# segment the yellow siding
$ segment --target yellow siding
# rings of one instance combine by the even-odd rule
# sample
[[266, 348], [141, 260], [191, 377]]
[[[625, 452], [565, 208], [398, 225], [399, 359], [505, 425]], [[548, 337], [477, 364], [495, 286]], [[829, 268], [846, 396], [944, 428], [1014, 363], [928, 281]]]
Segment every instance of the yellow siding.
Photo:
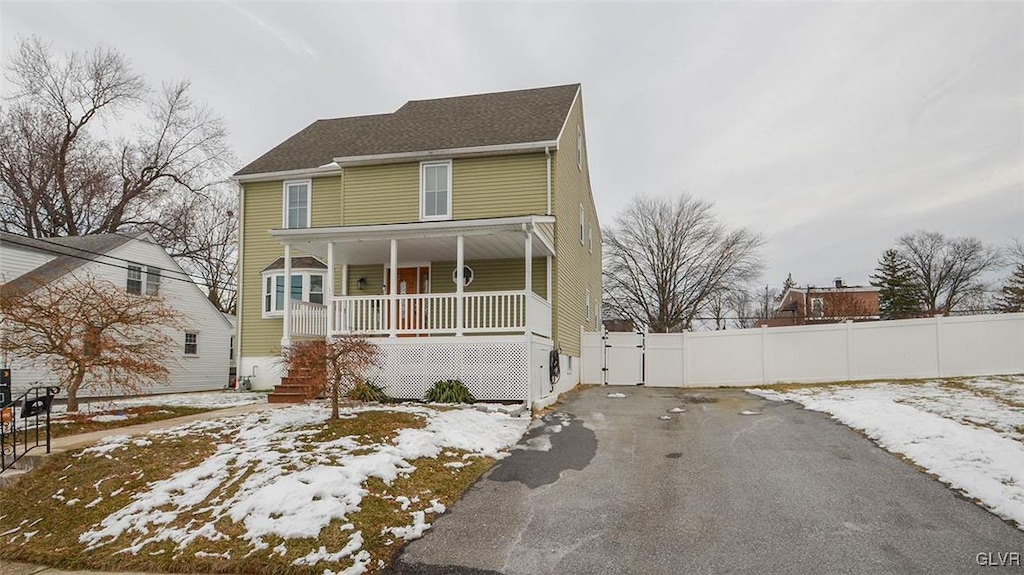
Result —
[[469, 219], [544, 214], [547, 208], [547, 189], [546, 156], [542, 153], [453, 160], [452, 170], [452, 205], [454, 219]]
[[345, 169], [344, 188], [344, 225], [386, 224], [419, 221], [419, 162], [373, 166], [354, 167]]
[[[246, 356], [268, 356], [278, 355], [284, 322], [280, 318], [262, 319], [261, 270], [277, 258], [283, 256], [283, 247], [267, 231], [282, 228], [283, 181], [244, 183], [244, 225], [242, 231], [243, 262], [240, 272], [242, 290], [240, 319], [242, 332], [239, 354]], [[313, 178], [311, 200], [312, 222], [315, 226], [336, 226], [340, 224], [341, 208], [341, 177]], [[304, 254], [296, 250], [292, 252], [296, 257]]]
[[[465, 261], [474, 273], [474, 281], [465, 288], [467, 292], [523, 290], [525, 275], [524, 259], [501, 259], [499, 260], [485, 260]], [[454, 293], [457, 285], [451, 280], [455, 267], [455, 261], [432, 262], [431, 270], [432, 276], [431, 293]], [[536, 257], [533, 262], [533, 291], [542, 297], [546, 297], [546, 259]]]
[[[566, 354], [580, 356], [579, 329], [594, 330], [598, 325], [596, 315], [601, 294], [601, 245], [600, 228], [591, 192], [586, 151], [586, 134], [583, 119], [583, 106], [582, 97], [577, 98], [553, 159], [553, 210], [556, 217], [555, 236], [556, 257], [554, 262], [555, 278], [553, 305], [553, 324], [554, 338]], [[579, 240], [579, 205], [583, 204], [587, 222], [592, 226], [593, 252], [589, 250], [586, 239], [582, 246]], [[577, 166], [577, 126], [584, 126], [584, 152], [582, 170]], [[586, 319], [586, 291], [589, 287], [591, 294], [591, 320]]]
[[[359, 296], [378, 295], [382, 294], [382, 287], [384, 284], [384, 264], [377, 265], [353, 265], [349, 266], [348, 285], [348, 295], [353, 296]], [[366, 279], [364, 288], [360, 290], [357, 283], [361, 277]], [[340, 295], [340, 283], [338, 283], [338, 292]], [[340, 272], [337, 281], [340, 282]]]

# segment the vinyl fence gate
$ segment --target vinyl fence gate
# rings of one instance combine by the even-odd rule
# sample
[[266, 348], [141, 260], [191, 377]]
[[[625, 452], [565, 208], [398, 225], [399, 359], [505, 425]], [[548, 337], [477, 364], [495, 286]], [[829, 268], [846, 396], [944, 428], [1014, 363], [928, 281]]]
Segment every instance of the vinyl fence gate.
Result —
[[643, 385], [645, 381], [645, 334], [641, 332], [604, 332], [601, 338], [603, 346], [603, 360], [602, 371], [604, 375], [604, 384], [609, 385]]

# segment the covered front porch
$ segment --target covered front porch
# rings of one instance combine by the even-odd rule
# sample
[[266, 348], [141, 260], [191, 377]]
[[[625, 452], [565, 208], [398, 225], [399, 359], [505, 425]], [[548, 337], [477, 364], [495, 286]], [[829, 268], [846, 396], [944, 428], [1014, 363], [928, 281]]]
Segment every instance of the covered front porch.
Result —
[[[326, 263], [321, 301], [308, 301], [289, 279], [287, 303], [281, 309], [283, 317], [282, 346], [288, 345], [293, 338], [320, 338], [351, 333], [377, 338], [502, 335], [534, 335], [549, 339], [552, 334], [552, 270], [554, 217], [548, 216], [526, 216], [520, 217], [378, 225], [274, 230], [269, 232], [284, 245], [283, 278], [292, 278], [297, 251]], [[501, 262], [500, 266], [487, 268], [490, 274], [500, 273], [502, 282], [481, 276], [466, 264], [471, 261]], [[518, 270], [509, 269], [511, 260], [519, 261]], [[450, 280], [440, 273], [452, 267]], [[477, 289], [482, 285], [513, 289]], [[379, 275], [365, 274], [368, 265]], [[352, 271], [361, 269], [365, 275], [356, 277]]]

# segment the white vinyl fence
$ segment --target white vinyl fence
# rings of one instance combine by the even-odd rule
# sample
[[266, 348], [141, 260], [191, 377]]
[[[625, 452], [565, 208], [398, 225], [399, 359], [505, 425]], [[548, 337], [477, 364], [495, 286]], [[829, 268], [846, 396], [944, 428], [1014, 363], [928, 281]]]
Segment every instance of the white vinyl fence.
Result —
[[666, 334], [584, 332], [582, 383], [637, 384], [666, 387], [731, 386], [784, 382], [816, 382], [902, 378], [919, 378], [1024, 373], [1024, 313], [816, 325]]

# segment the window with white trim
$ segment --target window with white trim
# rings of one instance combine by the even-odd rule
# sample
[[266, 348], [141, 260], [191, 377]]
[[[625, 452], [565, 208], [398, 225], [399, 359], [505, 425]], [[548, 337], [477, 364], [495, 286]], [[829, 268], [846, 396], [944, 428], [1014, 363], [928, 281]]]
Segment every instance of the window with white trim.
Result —
[[[292, 270], [289, 290], [291, 299], [320, 304], [324, 304], [324, 270]], [[282, 269], [263, 272], [262, 283], [262, 314], [263, 318], [283, 316], [285, 303], [285, 277]]]
[[823, 309], [824, 305], [823, 298], [811, 298], [812, 317], [816, 318], [820, 318], [824, 316]]
[[184, 336], [184, 354], [187, 356], [194, 356], [198, 355], [198, 333], [194, 332], [186, 332]]
[[589, 286], [585, 288], [585, 299], [586, 319], [590, 320], [592, 315], [591, 302], [591, 291]]
[[[468, 266], [463, 266], [463, 278], [464, 286], [469, 286], [472, 282], [474, 278], [474, 272], [472, 268]], [[457, 272], [457, 268], [452, 270], [452, 282], [456, 285], [458, 285]]]
[[442, 161], [440, 162], [421, 162], [420, 185], [420, 203], [421, 207], [420, 214], [422, 220], [442, 220], [451, 219], [452, 205], [451, 185], [452, 177], [452, 161]]
[[307, 180], [284, 182], [284, 210], [283, 227], [287, 229], [308, 228], [311, 224], [311, 181]]
[[579, 241], [581, 245], [584, 245], [585, 239], [585, 213], [583, 204], [581, 203], [579, 206]]
[[158, 295], [161, 281], [161, 269], [150, 266], [147, 266], [146, 271], [146, 295]]
[[593, 253], [593, 237], [592, 230], [594, 224], [590, 223], [587, 228], [587, 237], [588, 249], [589, 253]]
[[128, 265], [126, 289], [127, 293], [141, 295], [143, 286], [142, 275], [142, 267], [137, 264], [129, 263]]
[[583, 158], [583, 137], [582, 126], [577, 126], [577, 164], [580, 171], [582, 170]]

